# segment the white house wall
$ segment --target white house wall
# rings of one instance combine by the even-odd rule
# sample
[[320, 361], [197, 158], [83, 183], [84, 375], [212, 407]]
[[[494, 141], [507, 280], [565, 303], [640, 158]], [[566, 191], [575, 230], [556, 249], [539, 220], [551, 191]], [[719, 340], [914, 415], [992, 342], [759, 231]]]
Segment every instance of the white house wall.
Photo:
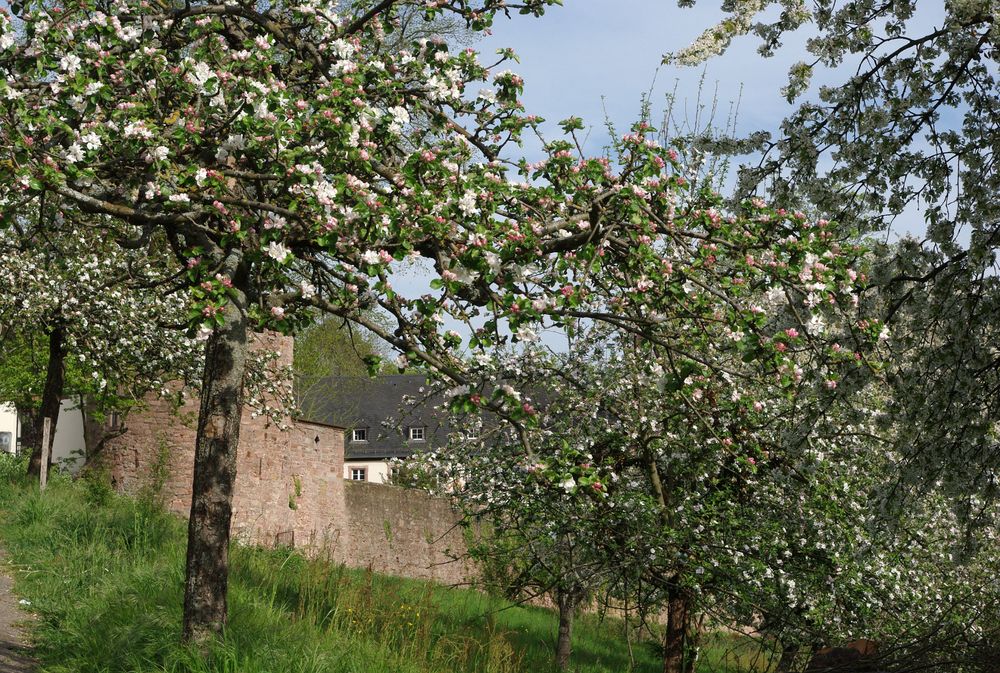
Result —
[[[84, 423], [82, 412], [76, 401], [67, 399], [62, 402], [53, 443], [53, 463], [65, 470], [75, 473], [82, 467], [85, 454]], [[20, 429], [16, 409], [11, 405], [3, 403], [0, 407], [0, 433], [9, 433], [10, 442], [2, 447], [11, 454], [16, 451]]]
[[18, 419], [16, 411], [12, 405], [6, 404], [0, 404], [0, 432], [3, 435], [1, 440], [3, 450], [9, 453], [14, 453], [16, 449], [17, 438], [19, 434]]
[[366, 468], [366, 481], [373, 483], [380, 484], [390, 483], [390, 471], [388, 462], [382, 461], [352, 461], [344, 463], [344, 480], [351, 480], [351, 469]]
[[62, 402], [53, 442], [52, 457], [53, 464], [57, 464], [60, 468], [75, 474], [83, 465], [85, 454], [85, 442], [83, 413], [76, 401], [68, 399]]

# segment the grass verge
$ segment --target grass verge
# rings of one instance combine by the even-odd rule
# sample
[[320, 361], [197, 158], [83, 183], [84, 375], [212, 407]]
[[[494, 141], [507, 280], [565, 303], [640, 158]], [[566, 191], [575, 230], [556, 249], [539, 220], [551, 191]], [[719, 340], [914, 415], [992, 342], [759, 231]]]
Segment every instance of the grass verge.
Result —
[[[557, 619], [550, 610], [520, 606], [475, 592], [376, 574], [302, 557], [295, 552], [234, 546], [231, 554], [230, 621], [224, 642], [203, 657], [179, 645], [185, 540], [185, 523], [148, 499], [117, 496], [98, 481], [54, 479], [44, 494], [13, 476], [17, 467], [0, 466], [0, 538], [7, 550], [19, 593], [39, 616], [33, 634], [44, 672], [116, 673], [177, 672], [208, 673], [505, 673], [550, 671]], [[661, 670], [654, 647], [647, 643], [633, 646], [634, 668], [618, 620], [582, 615], [575, 633], [573, 670], [579, 673], [652, 672]], [[721, 656], [733, 644], [727, 640], [711, 647], [701, 671], [730, 671], [732, 663]]]

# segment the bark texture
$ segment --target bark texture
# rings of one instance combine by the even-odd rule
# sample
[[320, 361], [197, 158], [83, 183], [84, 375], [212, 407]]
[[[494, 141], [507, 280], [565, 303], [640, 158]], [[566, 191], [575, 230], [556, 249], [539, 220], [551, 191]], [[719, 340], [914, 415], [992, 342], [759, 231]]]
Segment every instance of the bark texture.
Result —
[[57, 323], [49, 333], [49, 349], [45, 384], [38, 414], [33, 420], [33, 427], [29, 438], [31, 442], [31, 453], [28, 466], [28, 475], [39, 479], [41, 470], [43, 425], [45, 417], [51, 419], [49, 442], [49, 467], [51, 467], [52, 450], [65, 382], [65, 328]]
[[557, 594], [557, 598], [559, 613], [559, 623], [556, 650], [556, 664], [561, 671], [569, 668], [572, 650], [572, 631], [576, 602], [571, 591], [564, 591], [560, 590]]
[[788, 644], [783, 647], [781, 655], [774, 673], [789, 673], [792, 669], [799, 650], [799, 644]]
[[192, 499], [189, 521], [183, 625], [183, 641], [201, 645], [221, 634], [226, 623], [229, 562], [228, 557], [233, 494], [236, 475], [236, 462], [243, 402], [243, 388], [248, 342], [246, 296], [234, 279], [234, 290], [224, 310], [225, 324], [214, 331], [207, 342], [196, 443]]
[[667, 613], [667, 626], [664, 641], [663, 673], [687, 673], [689, 656], [688, 649], [688, 633], [691, 615], [690, 610], [690, 599], [686, 592], [682, 589], [675, 587], [669, 590]]

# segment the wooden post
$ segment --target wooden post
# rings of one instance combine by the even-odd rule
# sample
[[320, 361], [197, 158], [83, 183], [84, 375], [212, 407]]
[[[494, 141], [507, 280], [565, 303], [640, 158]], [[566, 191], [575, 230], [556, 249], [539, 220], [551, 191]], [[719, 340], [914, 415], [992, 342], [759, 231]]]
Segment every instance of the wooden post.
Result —
[[51, 418], [47, 417], [43, 419], [42, 452], [39, 479], [40, 490], [45, 490], [47, 483], [47, 477], [49, 461], [50, 448]]

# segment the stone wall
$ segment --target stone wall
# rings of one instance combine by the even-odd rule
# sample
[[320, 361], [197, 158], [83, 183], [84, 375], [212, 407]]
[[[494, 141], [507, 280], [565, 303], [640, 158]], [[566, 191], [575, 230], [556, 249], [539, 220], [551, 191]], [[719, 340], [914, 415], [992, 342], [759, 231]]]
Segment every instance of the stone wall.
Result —
[[[262, 417], [253, 418], [248, 411], [242, 417], [240, 449], [238, 453], [232, 531], [237, 539], [258, 544], [273, 544], [278, 537], [294, 535], [297, 542], [311, 539], [328, 527], [317, 525], [333, 512], [343, 511], [343, 429], [292, 420], [289, 429], [282, 430]], [[192, 402], [177, 408], [168, 401], [148, 398], [145, 408], [130, 415], [125, 433], [108, 441], [95, 462], [109, 473], [113, 486], [124, 492], [137, 493], [147, 489], [155, 490], [168, 509], [184, 516], [188, 516], [191, 499], [198, 404]]]
[[471, 568], [461, 559], [466, 550], [463, 529], [457, 525], [460, 517], [446, 499], [429, 495], [420, 491], [381, 484], [362, 482], [345, 482], [346, 518], [349, 555], [344, 560], [350, 565], [369, 567], [376, 572], [428, 579], [451, 585], [465, 584], [472, 576]]
[[[243, 413], [235, 490], [232, 535], [245, 543], [273, 546], [278, 544], [298, 547], [307, 553], [327, 555], [335, 561], [380, 572], [456, 584], [463, 583], [471, 575], [463, 563], [451, 561], [465, 551], [462, 530], [454, 526], [459, 518], [446, 500], [387, 485], [344, 482], [344, 429], [287, 418], [289, 429], [281, 430], [267, 419]], [[143, 408], [128, 415], [123, 433], [108, 440], [92, 462], [107, 471], [116, 489], [131, 493], [153, 488], [171, 511], [187, 517], [190, 507], [198, 404], [195, 399], [179, 407], [165, 400], [150, 396]], [[266, 346], [280, 349], [290, 365], [292, 343], [268, 336]]]

